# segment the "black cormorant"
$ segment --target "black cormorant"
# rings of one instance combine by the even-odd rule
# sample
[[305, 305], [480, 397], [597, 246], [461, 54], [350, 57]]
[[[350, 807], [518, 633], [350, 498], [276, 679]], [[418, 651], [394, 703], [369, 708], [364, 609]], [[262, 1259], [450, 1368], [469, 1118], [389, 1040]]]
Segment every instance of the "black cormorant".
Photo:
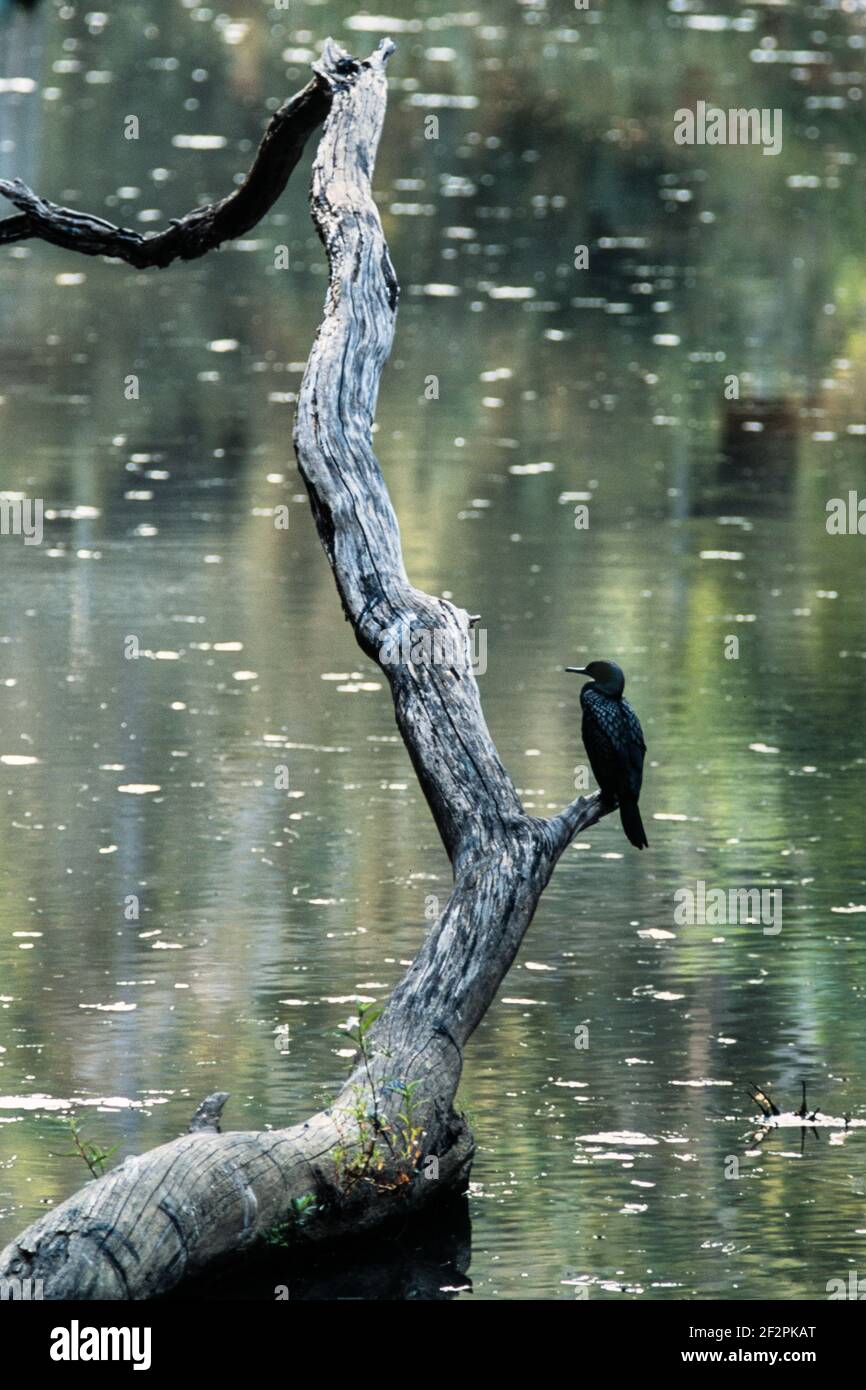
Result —
[[639, 849], [649, 846], [638, 807], [646, 747], [637, 714], [623, 697], [625, 678], [621, 668], [613, 661], [594, 661], [581, 668], [565, 668], [570, 672], [585, 674], [592, 679], [581, 688], [580, 700], [583, 713], [582, 737], [593, 773], [599, 785], [603, 802], [609, 805], [618, 804], [624, 831], [630, 842]]

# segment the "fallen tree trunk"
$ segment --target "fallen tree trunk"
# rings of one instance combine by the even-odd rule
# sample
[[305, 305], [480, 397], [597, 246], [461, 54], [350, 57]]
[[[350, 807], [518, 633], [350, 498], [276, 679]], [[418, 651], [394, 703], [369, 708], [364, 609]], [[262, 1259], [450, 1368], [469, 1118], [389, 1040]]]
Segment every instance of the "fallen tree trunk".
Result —
[[[454, 890], [409, 970], [374, 1026], [359, 1025], [359, 1062], [331, 1107], [301, 1124], [275, 1132], [220, 1134], [208, 1126], [124, 1163], [36, 1222], [0, 1254], [0, 1276], [41, 1279], [47, 1299], [140, 1299], [160, 1294], [275, 1231], [288, 1247], [371, 1231], [395, 1216], [404, 1217], [465, 1182], [474, 1142], [464, 1121], [453, 1109], [465, 1044], [489, 1006], [519, 947], [550, 874], [569, 841], [607, 812], [596, 797], [578, 799], [549, 821], [527, 815], [488, 733], [471, 667], [469, 613], [412, 587], [404, 570], [398, 525], [372, 445], [372, 423], [380, 377], [392, 339], [399, 290], [371, 192], [371, 177], [386, 104], [385, 64], [394, 46], [386, 39], [365, 63], [349, 60], [329, 41], [316, 71], [329, 90], [330, 111], [313, 170], [311, 210], [329, 260], [330, 282], [323, 317], [300, 390], [295, 432], [298, 462], [345, 611], [363, 651], [380, 664], [391, 686], [397, 722], [454, 869]], [[218, 1117], [224, 1097], [216, 1096], [196, 1113]]]

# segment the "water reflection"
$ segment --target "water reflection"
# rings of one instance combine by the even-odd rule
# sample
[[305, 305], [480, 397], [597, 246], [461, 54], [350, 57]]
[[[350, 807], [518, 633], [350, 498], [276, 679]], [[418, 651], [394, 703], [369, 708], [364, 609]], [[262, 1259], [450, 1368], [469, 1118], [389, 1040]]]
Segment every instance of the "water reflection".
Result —
[[450, 1301], [472, 1292], [472, 1282], [466, 1273], [471, 1259], [471, 1225], [466, 1197], [454, 1196], [440, 1203], [426, 1219], [407, 1228], [398, 1221], [385, 1238], [375, 1241], [358, 1241], [332, 1250], [307, 1248], [301, 1258], [276, 1249], [184, 1289], [183, 1300], [328, 1301]]
[[[625, 667], [649, 745], [645, 798], [652, 857], [630, 855], [612, 818], [575, 845], [547, 891], [520, 960], [468, 1050], [462, 1095], [480, 1145], [469, 1196], [473, 1252], [442, 1256], [449, 1286], [470, 1276], [475, 1297], [822, 1297], [865, 1238], [858, 1132], [841, 1144], [769, 1143], [742, 1157], [755, 1117], [749, 1081], [794, 1096], [805, 1074], [830, 1114], [864, 1115], [862, 777], [863, 560], [855, 537], [827, 536], [825, 501], [859, 486], [865, 428], [861, 152], [862, 15], [718, 5], [714, 28], [692, 7], [528, 5], [506, 23], [499, 3], [452, 14], [400, 2], [389, 114], [375, 185], [404, 292], [395, 351], [381, 390], [377, 444], [400, 518], [411, 577], [482, 614], [489, 658], [481, 693], [496, 742], [529, 807], [544, 813], [570, 799], [581, 752], [576, 692], [560, 669], [604, 650]], [[93, 1137], [131, 1153], [182, 1132], [202, 1095], [228, 1089], [226, 1127], [279, 1125], [316, 1107], [346, 1072], [336, 1028], [357, 998], [384, 998], [419, 945], [428, 899], [447, 894], [449, 872], [395, 729], [381, 678], [352, 643], [311, 524], [289, 442], [293, 399], [321, 306], [324, 267], [298, 181], [253, 236], [202, 261], [149, 276], [30, 242], [0, 252], [0, 439], [3, 488], [46, 499], [44, 546], [0, 537], [5, 603], [0, 636], [0, 1163], [0, 1228], [9, 1236], [83, 1177], [67, 1159], [61, 1118], [73, 1110]], [[331, 31], [358, 48], [379, 36], [375, 21], [331, 2], [280, 15], [245, 0], [231, 14], [151, 0], [102, 15], [73, 4], [0, 18], [0, 160], [48, 195], [145, 229], [225, 191], [248, 162], [267, 109], [303, 82], [317, 41]], [[673, 111], [721, 92], [786, 113], [783, 153], [673, 146]], [[784, 928], [675, 926], [673, 893], [693, 880], [783, 889]], [[387, 1288], [436, 1290], [410, 1260], [381, 1271]], [[221, 148], [172, 143], [177, 135], [225, 137]], [[123, 138], [127, 114], [140, 114], [140, 140]], [[289, 532], [273, 527], [276, 505], [289, 505]]]

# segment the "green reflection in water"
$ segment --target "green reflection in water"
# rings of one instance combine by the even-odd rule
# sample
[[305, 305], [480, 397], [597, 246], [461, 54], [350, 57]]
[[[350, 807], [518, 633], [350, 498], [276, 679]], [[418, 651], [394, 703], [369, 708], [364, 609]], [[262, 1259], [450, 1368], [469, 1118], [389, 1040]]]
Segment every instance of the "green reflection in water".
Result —
[[[482, 613], [488, 653], [481, 688], [492, 731], [528, 806], [542, 813], [567, 801], [582, 759], [576, 689], [560, 667], [595, 654], [620, 659], [651, 748], [644, 804], [651, 852], [630, 854], [612, 818], [574, 846], [551, 883], [518, 964], [469, 1049], [462, 1092], [477, 1132], [471, 1276], [482, 1298], [570, 1298], [587, 1278], [594, 1297], [811, 1298], [857, 1263], [866, 1227], [861, 1140], [799, 1144], [785, 1135], [747, 1159], [751, 1080], [793, 1105], [802, 1075], [825, 1111], [864, 1113], [862, 913], [864, 898], [861, 820], [864, 628], [861, 538], [827, 536], [824, 507], [862, 479], [866, 361], [862, 162], [863, 18], [831, 8], [715, 6], [711, 23], [678, 5], [479, 5], [451, 13], [399, 1], [391, 102], [375, 185], [403, 290], [396, 348], [382, 385], [377, 439], [415, 581]], [[334, 1031], [356, 996], [384, 998], [417, 948], [430, 898], [447, 894], [449, 872], [394, 726], [382, 679], [352, 644], [310, 522], [290, 447], [292, 399], [320, 310], [325, 272], [299, 177], [249, 240], [198, 263], [147, 276], [33, 243], [0, 253], [2, 488], [44, 498], [51, 515], [41, 548], [1, 538], [5, 606], [0, 632], [0, 755], [39, 761], [0, 763], [0, 1126], [0, 1228], [6, 1237], [79, 1185], [50, 1102], [74, 1101], [99, 1139], [133, 1153], [180, 1132], [203, 1093], [226, 1088], [230, 1127], [275, 1125], [304, 1116], [345, 1074]], [[295, 4], [287, 14], [237, 0], [229, 23], [209, 9], [153, 0], [88, 22], [83, 5], [0, 22], [0, 173], [21, 175], [49, 196], [145, 229], [225, 191], [248, 162], [267, 110], [304, 82], [315, 44], [330, 31], [359, 50], [376, 41], [349, 4]], [[783, 152], [674, 146], [673, 111], [698, 100], [784, 110]], [[695, 881], [783, 889], [784, 928], [674, 926], [674, 892]], [[223, 136], [221, 148], [191, 149], [176, 136]], [[274, 529], [271, 508], [289, 502], [289, 533]], [[724, 1179], [728, 1155], [741, 1156], [741, 1179]], [[140, 139], [123, 138], [127, 115], [139, 115]], [[724, 398], [729, 375], [741, 378], [740, 401]]]

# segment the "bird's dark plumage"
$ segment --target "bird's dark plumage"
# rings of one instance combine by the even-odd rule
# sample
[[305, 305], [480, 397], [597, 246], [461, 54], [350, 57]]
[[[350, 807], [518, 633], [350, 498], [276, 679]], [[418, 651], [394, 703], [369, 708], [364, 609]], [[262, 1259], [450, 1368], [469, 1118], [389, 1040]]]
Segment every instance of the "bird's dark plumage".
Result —
[[629, 841], [639, 849], [649, 846], [638, 807], [646, 747], [638, 717], [623, 695], [625, 680], [621, 669], [615, 662], [595, 661], [582, 668], [566, 668], [590, 676], [591, 680], [581, 688], [580, 699], [583, 713], [582, 736], [593, 773], [600, 787], [602, 798], [608, 804], [618, 803], [623, 828]]

